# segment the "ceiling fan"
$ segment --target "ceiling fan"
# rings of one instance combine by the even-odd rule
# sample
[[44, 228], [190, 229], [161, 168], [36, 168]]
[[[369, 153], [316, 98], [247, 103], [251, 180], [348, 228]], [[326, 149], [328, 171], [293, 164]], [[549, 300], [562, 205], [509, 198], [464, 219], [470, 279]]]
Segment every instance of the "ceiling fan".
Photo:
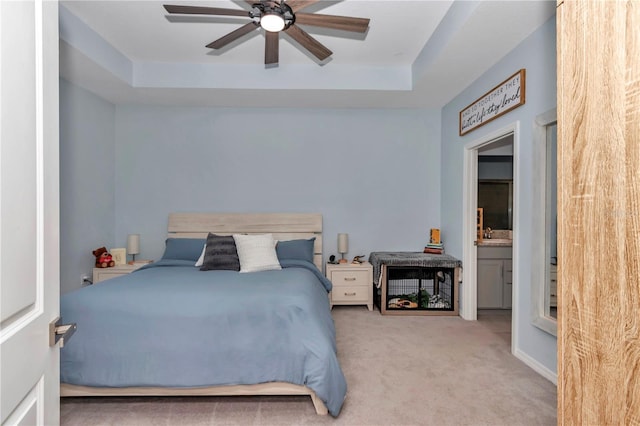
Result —
[[170, 14], [182, 14], [236, 16], [248, 17], [252, 21], [208, 44], [208, 48], [219, 49], [258, 28], [263, 28], [265, 36], [265, 65], [277, 64], [279, 59], [279, 32], [284, 31], [317, 58], [322, 61], [331, 55], [332, 51], [319, 42], [297, 25], [299, 24], [362, 33], [366, 32], [370, 20], [365, 18], [330, 15], [311, 13], [300, 13], [299, 11], [320, 1], [321, 0], [283, 0], [279, 1], [265, 0], [244, 0], [252, 7], [250, 11], [245, 10], [210, 7], [178, 5], [163, 5]]

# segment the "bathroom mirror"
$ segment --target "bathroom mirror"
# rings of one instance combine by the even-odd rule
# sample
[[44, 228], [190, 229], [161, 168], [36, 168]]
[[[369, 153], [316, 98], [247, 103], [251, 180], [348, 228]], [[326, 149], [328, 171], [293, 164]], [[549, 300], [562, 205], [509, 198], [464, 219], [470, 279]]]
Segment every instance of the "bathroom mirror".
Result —
[[556, 110], [554, 109], [537, 117], [534, 127], [534, 208], [537, 210], [534, 215], [532, 264], [531, 303], [532, 323], [539, 328], [553, 335], [557, 335], [557, 181], [557, 125]]
[[500, 229], [513, 230], [513, 220], [512, 216], [513, 208], [513, 179], [500, 180], [492, 179], [478, 179], [478, 192], [477, 196], [479, 208], [483, 208], [483, 228], [489, 227], [493, 229]]

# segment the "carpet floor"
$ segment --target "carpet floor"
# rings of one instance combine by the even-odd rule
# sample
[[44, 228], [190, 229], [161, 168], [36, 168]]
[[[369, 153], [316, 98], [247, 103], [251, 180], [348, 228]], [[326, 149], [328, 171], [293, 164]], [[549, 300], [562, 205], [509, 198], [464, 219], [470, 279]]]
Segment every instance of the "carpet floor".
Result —
[[376, 311], [370, 312], [364, 307], [337, 306], [332, 310], [336, 326], [339, 357], [348, 385], [348, 394], [341, 412], [337, 418], [316, 415], [310, 398], [301, 396], [275, 397], [121, 397], [67, 398], [61, 399], [61, 426], [115, 425], [321, 425], [325, 424], [338, 425], [556, 425], [556, 387], [510, 354], [510, 311], [479, 311], [478, 322], [467, 322], [458, 317], [382, 316]]

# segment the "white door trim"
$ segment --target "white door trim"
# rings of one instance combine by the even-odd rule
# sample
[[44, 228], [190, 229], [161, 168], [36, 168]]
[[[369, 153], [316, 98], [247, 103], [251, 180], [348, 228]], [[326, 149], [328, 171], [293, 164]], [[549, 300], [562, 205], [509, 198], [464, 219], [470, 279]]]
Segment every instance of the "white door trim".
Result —
[[547, 130], [549, 126], [557, 122], [557, 107], [535, 117], [533, 129], [533, 154], [536, 160], [533, 166], [533, 183], [532, 187], [534, 198], [534, 209], [538, 210], [534, 216], [532, 241], [533, 247], [531, 259], [532, 264], [531, 285], [531, 298], [532, 302], [531, 321], [533, 325], [550, 334], [557, 336], [557, 321], [548, 316], [548, 295], [545, 290], [549, 279], [549, 255], [550, 245], [548, 221], [550, 217], [547, 208], [548, 204], [547, 197], [547, 143]]
[[519, 147], [519, 120], [469, 143], [464, 148], [463, 175], [463, 245], [462, 302], [460, 316], [467, 320], [477, 320], [477, 248], [475, 244], [476, 238], [477, 181], [478, 177], [478, 150], [483, 147], [504, 136], [513, 133], [513, 159], [514, 185], [513, 246], [513, 279], [512, 310], [512, 351], [516, 340], [516, 320], [517, 316], [513, 314], [517, 308], [518, 292], [518, 260], [519, 256], [518, 231], [520, 225], [519, 192], [519, 174], [520, 170]]

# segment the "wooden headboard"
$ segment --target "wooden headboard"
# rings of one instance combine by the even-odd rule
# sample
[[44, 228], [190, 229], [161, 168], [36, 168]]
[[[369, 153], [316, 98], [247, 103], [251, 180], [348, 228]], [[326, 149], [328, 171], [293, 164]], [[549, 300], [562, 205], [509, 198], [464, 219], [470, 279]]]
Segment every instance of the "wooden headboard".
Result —
[[314, 262], [321, 272], [323, 267], [322, 256], [322, 215], [310, 213], [172, 213], [169, 215], [168, 230], [168, 237], [195, 238], [206, 238], [209, 232], [220, 235], [245, 234], [253, 234], [272, 233], [275, 239], [284, 241], [288, 240], [316, 238], [314, 248]]

